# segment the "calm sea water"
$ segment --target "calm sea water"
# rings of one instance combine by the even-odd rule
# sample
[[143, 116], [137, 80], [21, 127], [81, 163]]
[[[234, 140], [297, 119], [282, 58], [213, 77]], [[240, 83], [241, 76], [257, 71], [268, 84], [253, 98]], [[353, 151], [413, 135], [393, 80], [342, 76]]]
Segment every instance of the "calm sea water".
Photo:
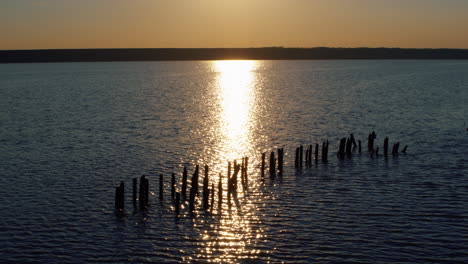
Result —
[[[133, 62], [109, 63], [0, 64], [0, 213], [0, 263], [172, 263], [177, 262], [206, 263], [468, 263], [468, 117], [468, 61], [232, 61], [208, 62]], [[239, 192], [239, 206], [224, 204], [207, 212], [197, 209], [192, 218], [185, 204], [176, 218], [170, 195], [170, 173], [176, 173], [178, 190], [183, 167], [187, 166], [190, 178], [196, 164], [210, 166], [209, 180], [217, 186], [220, 172], [226, 180], [227, 162], [249, 156], [249, 192]], [[311, 168], [294, 169], [294, 151], [297, 146], [319, 143], [330, 140], [329, 162], [325, 164], [320, 161]], [[260, 180], [260, 154], [285, 147], [285, 171], [282, 178]], [[407, 153], [395, 157], [371, 156], [365, 149], [368, 134], [373, 130], [377, 133], [376, 144], [381, 148], [385, 137], [409, 147]], [[146, 174], [150, 181], [150, 207], [146, 213], [138, 212], [131, 204], [131, 179]], [[352, 159], [339, 160], [336, 156], [339, 139], [350, 134], [363, 141], [363, 153], [354, 152]], [[126, 216], [119, 218], [114, 215], [114, 190], [121, 180], [126, 182]], [[159, 201], [157, 186], [160, 173], [165, 176], [165, 200]]]

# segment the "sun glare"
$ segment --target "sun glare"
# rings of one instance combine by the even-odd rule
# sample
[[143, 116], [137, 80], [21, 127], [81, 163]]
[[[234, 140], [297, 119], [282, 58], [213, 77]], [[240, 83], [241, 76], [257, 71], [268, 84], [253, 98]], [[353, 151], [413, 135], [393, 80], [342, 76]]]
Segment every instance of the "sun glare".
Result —
[[242, 149], [249, 143], [250, 129], [252, 125], [251, 110], [253, 106], [254, 96], [253, 80], [254, 76], [253, 72], [256, 67], [256, 61], [251, 61], [236, 60], [232, 61], [214, 61], [215, 69], [219, 74], [219, 92], [221, 107], [220, 120], [219, 124], [222, 131], [223, 139], [223, 144], [226, 150], [226, 157], [231, 159], [240, 158], [242, 154]]

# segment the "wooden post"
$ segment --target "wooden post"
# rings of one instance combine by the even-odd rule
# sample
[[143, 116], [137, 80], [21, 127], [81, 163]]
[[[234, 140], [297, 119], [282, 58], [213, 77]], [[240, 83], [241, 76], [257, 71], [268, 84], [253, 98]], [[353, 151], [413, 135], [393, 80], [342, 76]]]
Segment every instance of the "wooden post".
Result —
[[265, 163], [266, 153], [262, 153], [262, 157], [261, 170], [261, 179], [264, 180], [265, 172]]
[[348, 138], [346, 141], [346, 154], [349, 156], [347, 157], [351, 157], [352, 153], [352, 143], [351, 138]]
[[241, 183], [244, 193], [246, 190], [245, 173], [245, 157], [242, 157], [241, 170]]
[[276, 175], [276, 171], [275, 164], [276, 162], [275, 157], [275, 153], [273, 152], [271, 152], [270, 157], [270, 177], [271, 179], [275, 179]]
[[240, 165], [238, 165], [236, 160], [234, 160], [234, 171], [231, 179], [232, 189], [232, 193], [236, 195], [237, 195], [238, 181], [238, 174], [241, 168]]
[[337, 154], [338, 158], [341, 159], [344, 157], [345, 151], [345, 143], [346, 139], [345, 138], [341, 138], [340, 140], [338, 153]]
[[325, 162], [328, 162], [328, 156], [329, 146], [329, 142], [327, 138], [325, 145], [326, 146], [325, 151]]
[[319, 162], [318, 161], [319, 153], [319, 145], [320, 144], [316, 143], [315, 148], [315, 163]]
[[188, 173], [186, 167], [184, 166], [182, 181], [182, 185], [181, 189], [182, 193], [182, 197], [185, 201], [187, 198], [186, 192], [187, 190], [187, 183]]
[[191, 188], [192, 189], [194, 190], [194, 193], [197, 197], [198, 193], [198, 187], [199, 171], [199, 165], [196, 165], [195, 171], [192, 177]]
[[124, 183], [122, 180], [120, 184], [117, 188], [116, 186], [115, 197], [115, 210], [116, 214], [120, 216], [124, 214]]
[[277, 150], [278, 154], [278, 167], [279, 175], [281, 178], [283, 174], [283, 170], [284, 154], [284, 148], [281, 148]]
[[327, 161], [326, 152], [326, 144], [324, 141], [322, 144], [322, 162], [326, 162]]
[[398, 151], [400, 142], [398, 142], [394, 144], [393, 147], [392, 154], [393, 156], [397, 156], [398, 155]]
[[176, 192], [175, 197], [175, 211], [176, 215], [179, 215], [180, 211], [180, 202], [181, 196], [179, 192]]
[[303, 165], [303, 145], [301, 145], [300, 148], [300, 160], [299, 158], [300, 162], [299, 167], [301, 167], [302, 169]]
[[310, 145], [309, 148], [309, 159], [308, 157], [309, 161], [309, 167], [312, 167], [312, 159], [313, 145]]
[[228, 162], [228, 176], [227, 174], [228, 178], [229, 180], [231, 176], [231, 162]]
[[137, 178], [133, 178], [133, 196], [132, 198], [134, 207], [138, 206], [137, 205]]
[[205, 175], [203, 181], [203, 201], [202, 206], [203, 204], [203, 209], [206, 210], [208, 209], [209, 191], [208, 187], [209, 183], [208, 173], [209, 169], [208, 165], [205, 165]]
[[142, 175], [140, 179], [139, 196], [139, 204], [140, 210], [144, 210], [145, 208], [145, 196], [146, 188], [145, 183], [146, 185], [146, 180], [145, 175]]
[[358, 140], [358, 152], [361, 153], [361, 140]]
[[214, 183], [212, 183], [212, 187], [209, 193], [210, 193], [211, 197], [211, 201], [209, 205], [210, 211], [211, 213], [214, 207], [214, 201], [215, 191], [215, 187]]
[[235, 162], [237, 161], [234, 161], [234, 171], [231, 180], [231, 193], [236, 200], [237, 196], [237, 192], [238, 178], [238, 174], [241, 168], [242, 167]]
[[195, 198], [198, 193], [198, 185], [199, 169], [199, 165], [196, 165], [195, 171], [192, 177], [192, 179], [189, 197], [189, 209], [192, 213], [195, 208]]
[[163, 174], [160, 174], [159, 177], [159, 197], [160, 201], [163, 201]]
[[406, 152], [408, 146], [406, 144], [405, 146], [401, 152], [403, 153], [407, 153]]
[[295, 163], [294, 167], [297, 168], [299, 167], [299, 149], [297, 146], [295, 153], [295, 161], [294, 165]]
[[245, 157], [245, 172], [244, 170], [245, 176], [244, 175], [245, 179], [245, 182], [247, 191], [249, 189], [248, 186], [249, 188], [248, 181], [248, 168], [249, 160], [248, 162], [249, 158], [247, 157]]
[[222, 180], [222, 175], [223, 174], [219, 173], [218, 191], [218, 206], [219, 210], [218, 208], [220, 214], [221, 214], [222, 202], [222, 195], [223, 191]]

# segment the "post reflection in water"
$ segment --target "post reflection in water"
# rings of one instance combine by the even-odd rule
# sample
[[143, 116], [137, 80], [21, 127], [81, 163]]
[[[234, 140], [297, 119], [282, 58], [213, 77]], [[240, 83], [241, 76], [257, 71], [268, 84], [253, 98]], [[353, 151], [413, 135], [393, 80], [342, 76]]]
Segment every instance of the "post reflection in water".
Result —
[[221, 172], [223, 180], [223, 205], [221, 209], [217, 208], [217, 201], [213, 210], [218, 216], [208, 223], [196, 223], [202, 226], [209, 224], [210, 228], [201, 228], [202, 244], [197, 258], [216, 263], [236, 263], [243, 259], [256, 259], [260, 253], [256, 244], [265, 239], [256, 210], [256, 201], [259, 197], [255, 195], [259, 191], [255, 191], [257, 174], [253, 172], [254, 157], [250, 156], [252, 162], [249, 168], [250, 173], [249, 193], [244, 192], [243, 188], [238, 188], [238, 195], [239, 203], [232, 202], [230, 207], [227, 203], [227, 162], [235, 159], [239, 161], [244, 156], [249, 156], [255, 154], [254, 146], [253, 129], [256, 124], [255, 119], [255, 70], [257, 66], [257, 61], [240, 61], [217, 61], [213, 62], [214, 71], [218, 73], [217, 84], [218, 104], [221, 108], [217, 116], [219, 121], [218, 136], [216, 149], [218, 156], [211, 162], [214, 169], [211, 175], [211, 182], [218, 184], [218, 177], [214, 172]]

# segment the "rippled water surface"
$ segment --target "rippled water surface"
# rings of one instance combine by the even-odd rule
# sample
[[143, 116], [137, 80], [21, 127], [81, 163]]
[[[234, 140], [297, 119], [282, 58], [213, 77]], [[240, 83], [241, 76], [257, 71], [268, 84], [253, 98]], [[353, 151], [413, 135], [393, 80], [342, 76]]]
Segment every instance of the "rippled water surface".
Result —
[[[468, 263], [468, 257], [468, 143], [468, 61], [209, 61], [205, 62], [164, 62], [0, 64], [0, 187], [0, 263], [172, 263], [177, 262], [206, 263]], [[190, 180], [196, 164], [201, 165], [200, 184], [204, 174], [203, 165], [210, 165], [209, 178], [215, 189], [214, 207], [203, 211], [198, 203], [192, 215], [185, 202], [177, 218], [170, 195], [170, 173], [175, 173], [179, 192], [183, 167], [187, 166]], [[229, 207], [225, 195], [220, 209], [217, 190], [220, 173], [225, 193], [228, 161], [239, 160], [244, 156], [249, 156], [248, 192], [239, 187], [238, 200]], [[314, 162], [312, 168], [294, 169], [295, 147], [323, 142], [330, 141], [328, 163]], [[260, 174], [261, 153], [273, 151], [285, 148], [284, 176], [262, 180]], [[131, 180], [146, 174], [150, 183], [150, 206], [146, 212], [135, 210], [131, 201]], [[354, 150], [352, 158], [337, 159], [339, 138], [346, 137], [351, 133], [363, 143], [363, 151]], [[114, 213], [114, 192], [121, 180], [126, 184], [126, 217], [117, 217]], [[408, 147], [407, 153], [385, 158], [381, 154], [384, 137]], [[374, 130], [377, 135], [376, 142], [381, 155], [375, 156], [367, 152], [367, 135]], [[164, 174], [164, 201], [159, 199], [158, 182], [159, 174]]]

